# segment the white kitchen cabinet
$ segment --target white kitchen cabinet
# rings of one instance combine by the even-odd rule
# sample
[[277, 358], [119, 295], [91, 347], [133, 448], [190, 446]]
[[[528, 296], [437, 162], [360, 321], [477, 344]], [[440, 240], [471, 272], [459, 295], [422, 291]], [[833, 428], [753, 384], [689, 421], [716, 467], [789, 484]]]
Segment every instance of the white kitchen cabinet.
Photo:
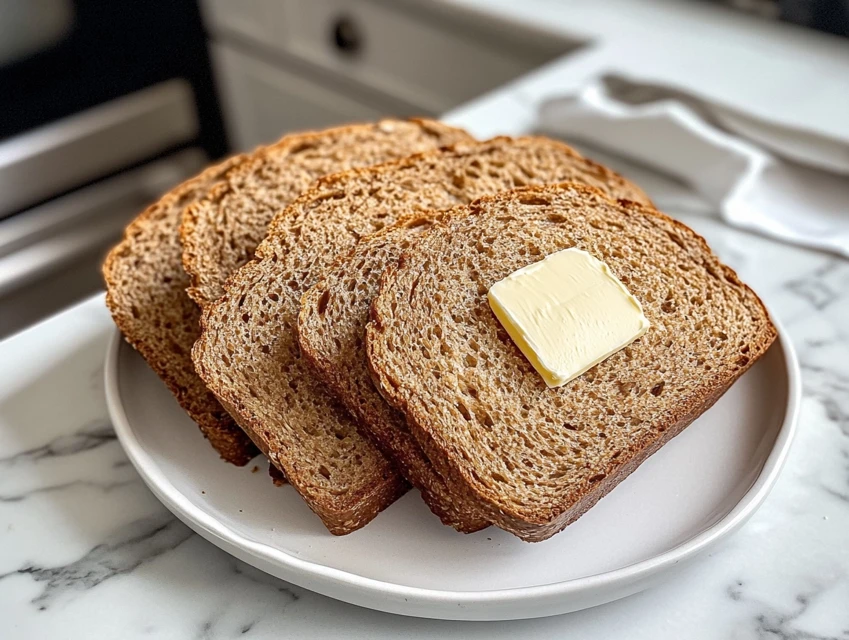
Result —
[[446, 9], [443, 5], [424, 2], [365, 0], [203, 0], [204, 17], [212, 37], [217, 80], [223, 96], [228, 129], [235, 145], [241, 148], [272, 139], [286, 130], [323, 126], [342, 121], [373, 118], [382, 115], [437, 115], [500, 85], [579, 45], [578, 41]]
[[212, 44], [212, 56], [230, 142], [237, 150], [245, 150], [275, 140], [287, 131], [321, 128], [349, 121], [369, 121], [384, 115], [380, 109], [368, 106], [287, 70], [246, 54], [227, 44]]

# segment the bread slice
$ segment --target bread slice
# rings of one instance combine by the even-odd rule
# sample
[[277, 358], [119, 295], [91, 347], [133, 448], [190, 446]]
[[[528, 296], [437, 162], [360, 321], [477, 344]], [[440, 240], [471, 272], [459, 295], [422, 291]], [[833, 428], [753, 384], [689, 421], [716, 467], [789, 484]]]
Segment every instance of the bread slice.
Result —
[[[415, 210], [446, 208], [509, 185], [524, 184], [553, 164], [593, 177], [594, 183], [626, 185], [622, 179], [578, 156], [563, 144], [537, 139], [514, 141], [504, 138], [419, 156], [373, 169], [363, 169], [323, 178], [272, 221], [267, 239], [257, 248], [255, 260], [238, 271], [228, 283], [224, 296], [203, 313], [203, 332], [192, 353], [199, 373], [263, 451], [274, 461], [333, 533], [345, 533], [365, 524], [401, 492], [401, 484], [390, 464], [369, 441], [359, 435], [351, 416], [331, 398], [325, 385], [315, 378], [300, 353], [295, 333], [301, 295], [314, 284], [338, 253], [348, 250], [361, 238]], [[439, 515], [460, 530], [473, 530], [486, 524], [451, 507]], [[640, 195], [635, 187], [627, 192]]]
[[[472, 531], [482, 527], [487, 519], [477, 515], [473, 503], [460, 496], [453, 496], [408, 431], [403, 414], [386, 404], [371, 382], [366, 362], [363, 338], [371, 301], [376, 294], [384, 267], [395, 262], [399, 256], [435, 218], [414, 217], [361, 240], [348, 255], [336, 262], [302, 298], [298, 326], [298, 338], [302, 353], [314, 367], [316, 374], [341, 401], [383, 452], [398, 465], [404, 476], [420, 491], [426, 503], [444, 522], [464, 531]], [[563, 144], [543, 138], [526, 138], [510, 142], [503, 140], [496, 141], [467, 156], [458, 156], [444, 163], [442, 178], [437, 172], [429, 180], [454, 186], [454, 196], [460, 201], [467, 201], [475, 196], [510, 189], [516, 182], [538, 184], [572, 179], [598, 185], [613, 195], [648, 201], [639, 189], [616, 175], [583, 158]], [[416, 172], [428, 159], [420, 158], [364, 172], [350, 173], [348, 181], [337, 180], [334, 186], [339, 192], [353, 193], [366, 188], [382, 190]], [[426, 197], [414, 190], [402, 190], [389, 202], [391, 208], [399, 211], [446, 204]], [[458, 188], [456, 175], [465, 175], [467, 168], [487, 177], [486, 182], [470, 178]], [[373, 204], [369, 208], [376, 210], [387, 207]]]
[[104, 263], [102, 271], [106, 286], [106, 303], [116, 324], [127, 340], [142, 356], [167, 386], [223, 459], [236, 465], [244, 465], [258, 453], [252, 442], [234, 422], [197, 375], [191, 360], [191, 349], [199, 333], [199, 308], [186, 296], [185, 289], [190, 283], [181, 263], [182, 250], [178, 232], [182, 208], [202, 194], [228, 170], [245, 160], [245, 156], [238, 156], [211, 167], [198, 176], [178, 186], [142, 213], [128, 226], [120, 243], [111, 250]]
[[273, 216], [288, 205], [318, 177], [350, 168], [368, 166], [472, 139], [467, 133], [435, 121], [415, 119], [410, 121], [384, 120], [374, 124], [352, 125], [317, 132], [301, 133], [285, 137], [262, 153], [235, 166], [224, 174], [220, 182], [201, 199], [184, 210], [180, 234], [183, 247], [183, 266], [193, 281], [187, 292], [202, 308], [223, 295], [223, 283], [239, 267], [252, 258], [256, 247], [265, 236]]
[[[777, 335], [761, 302], [692, 230], [658, 212], [634, 203], [612, 201], [596, 190], [572, 184], [519, 190], [481, 199], [442, 226], [434, 226], [385, 275], [366, 330], [366, 347], [371, 370], [385, 397], [405, 413], [413, 435], [450, 484], [472, 492], [480, 508], [495, 524], [530, 542], [546, 539], [578, 518], [650, 456], [709, 407], [765, 352]], [[490, 309], [486, 295], [491, 285], [518, 269], [568, 247], [578, 247], [603, 260], [640, 301], [652, 326], [644, 336], [565, 386], [550, 390], [511, 340]]]
[[[179, 231], [184, 208], [206, 207], [212, 194], [221, 195], [237, 185], [236, 177], [253, 180], [250, 184], [259, 188], [262, 179], [279, 181], [261, 192], [260, 205], [254, 204], [251, 211], [268, 207], [285, 204], [307, 186], [322, 167], [332, 171], [402, 156], [423, 149], [434, 149], [459, 139], [470, 139], [466, 133], [429, 121], [385, 121], [379, 123], [290, 135], [271, 146], [233, 158], [211, 168], [176, 188], [139, 216], [127, 229], [122, 240], [108, 255], [103, 268], [107, 291], [107, 303], [115, 321], [129, 342], [164, 381], [222, 458], [237, 465], [244, 465], [259, 453], [247, 435], [234, 422], [197, 375], [191, 360], [191, 349], [200, 332], [200, 311], [185, 292], [192, 285], [182, 265], [183, 257]], [[227, 236], [226, 243], [240, 244]]]

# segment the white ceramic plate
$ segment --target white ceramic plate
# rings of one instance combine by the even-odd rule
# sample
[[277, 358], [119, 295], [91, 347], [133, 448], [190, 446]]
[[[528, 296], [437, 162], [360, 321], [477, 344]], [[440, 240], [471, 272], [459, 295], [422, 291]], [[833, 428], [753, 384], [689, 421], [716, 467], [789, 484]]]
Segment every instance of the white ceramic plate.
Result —
[[491, 620], [528, 618], [564, 613], [619, 599], [651, 586], [741, 526], [760, 505], [777, 478], [792, 439], [800, 393], [800, 378], [794, 352], [783, 331], [770, 351], [709, 411], [643, 465], [580, 520], [549, 541], [529, 545], [495, 528], [465, 536], [441, 525], [413, 490], [364, 528], [343, 538], [330, 535], [290, 486], [273, 487], [262, 458], [242, 469], [222, 463], [156, 376], [116, 332], [106, 359], [106, 391], [110, 413], [117, 433], [129, 457], [149, 487], [168, 508], [200, 535], [247, 563], [297, 585], [350, 603], [394, 613], [445, 619]]

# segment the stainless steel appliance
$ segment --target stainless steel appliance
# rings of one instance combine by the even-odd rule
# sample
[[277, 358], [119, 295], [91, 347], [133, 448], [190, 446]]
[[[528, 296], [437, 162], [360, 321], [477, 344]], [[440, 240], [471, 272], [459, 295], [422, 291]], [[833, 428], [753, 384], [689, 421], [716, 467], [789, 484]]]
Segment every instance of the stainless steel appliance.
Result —
[[227, 151], [207, 54], [205, 37], [196, 3], [188, 0], [147, 0], [143, 3], [114, 2], [110, 0], [0, 0], [0, 315], [0, 338], [101, 288], [99, 266], [107, 247], [116, 241], [127, 222], [162, 192]]

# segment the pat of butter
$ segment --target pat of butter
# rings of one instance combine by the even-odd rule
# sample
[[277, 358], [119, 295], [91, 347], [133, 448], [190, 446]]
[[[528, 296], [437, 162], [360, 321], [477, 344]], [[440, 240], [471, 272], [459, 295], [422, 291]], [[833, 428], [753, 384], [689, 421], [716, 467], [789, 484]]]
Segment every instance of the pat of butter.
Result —
[[550, 388], [560, 386], [579, 376], [644, 334], [650, 326], [639, 302], [616, 277], [605, 263], [582, 250], [572, 248], [557, 252], [536, 263], [515, 271], [489, 288], [488, 297], [491, 308], [512, 339]]

